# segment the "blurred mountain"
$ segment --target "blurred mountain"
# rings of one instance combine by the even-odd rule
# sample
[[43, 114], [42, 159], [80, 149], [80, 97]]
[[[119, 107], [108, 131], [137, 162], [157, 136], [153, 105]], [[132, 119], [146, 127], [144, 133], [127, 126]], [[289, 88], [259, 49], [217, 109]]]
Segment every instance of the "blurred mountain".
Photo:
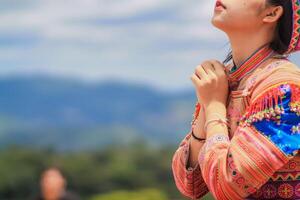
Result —
[[153, 145], [178, 144], [189, 129], [196, 99], [193, 91], [166, 92], [157, 90], [148, 86], [124, 82], [109, 81], [96, 83], [87, 83], [78, 81], [47, 77], [10, 77], [0, 79], [0, 147], [5, 147], [12, 144], [54, 148], [58, 150], [87, 150], [97, 148], [102, 148], [112, 143], [121, 144], [129, 144], [134, 141], [145, 140]]

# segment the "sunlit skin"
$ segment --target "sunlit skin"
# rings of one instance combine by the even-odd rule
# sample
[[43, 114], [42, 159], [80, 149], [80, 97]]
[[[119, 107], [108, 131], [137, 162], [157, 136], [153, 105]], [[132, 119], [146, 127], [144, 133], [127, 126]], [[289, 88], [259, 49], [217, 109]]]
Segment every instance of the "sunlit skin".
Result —
[[55, 169], [49, 169], [43, 173], [42, 178], [40, 183], [41, 187], [41, 191], [42, 193], [43, 199], [48, 200], [58, 200], [65, 191], [65, 180], [59, 170]]
[[[274, 32], [279, 18], [280, 18], [283, 13], [283, 8], [280, 6], [271, 6], [266, 4], [266, 0], [223, 0], [221, 1], [225, 8], [220, 7], [214, 10], [214, 13], [211, 20], [212, 25], [224, 32], [227, 35], [231, 45], [233, 59], [236, 65], [238, 66], [259, 47], [272, 41]], [[225, 72], [225, 67], [221, 62], [214, 59], [210, 59], [203, 62], [195, 68], [195, 72], [191, 75], [191, 80], [194, 86], [198, 101], [202, 106], [194, 131], [196, 136], [203, 138], [208, 138], [216, 134], [224, 133], [223, 134], [228, 136], [228, 128], [220, 123], [210, 123], [207, 128], [207, 132], [205, 132], [203, 127], [206, 120], [215, 118], [215, 112], [223, 118], [227, 116], [226, 106], [229, 93], [228, 86], [228, 78]], [[197, 163], [199, 152], [204, 143], [191, 138], [190, 155], [188, 165], [193, 168]]]

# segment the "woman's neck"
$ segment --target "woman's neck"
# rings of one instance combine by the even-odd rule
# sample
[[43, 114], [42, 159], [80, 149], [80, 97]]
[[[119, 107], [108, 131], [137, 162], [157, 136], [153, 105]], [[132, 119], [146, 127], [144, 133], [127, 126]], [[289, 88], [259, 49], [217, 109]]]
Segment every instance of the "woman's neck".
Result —
[[249, 34], [242, 33], [229, 35], [228, 34], [231, 45], [232, 51], [232, 57], [235, 64], [238, 67], [250, 56], [259, 48], [266, 44], [270, 42], [270, 35], [266, 33], [261, 33], [255, 32], [257, 33]]

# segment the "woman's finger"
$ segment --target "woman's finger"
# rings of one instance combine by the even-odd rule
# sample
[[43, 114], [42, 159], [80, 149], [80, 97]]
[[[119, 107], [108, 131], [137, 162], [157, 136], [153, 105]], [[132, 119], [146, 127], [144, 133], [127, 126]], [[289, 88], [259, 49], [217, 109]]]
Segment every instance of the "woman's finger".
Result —
[[196, 76], [197, 75], [199, 76], [201, 80], [205, 80], [209, 79], [207, 77], [208, 75], [206, 71], [205, 72], [205, 68], [207, 64], [205, 63], [204, 63], [200, 65], [195, 69]]
[[226, 74], [225, 70], [226, 70], [225, 66], [220, 62], [217, 60], [211, 60], [211, 62], [213, 65], [216, 72], [216, 74], [220, 75], [225, 74]]
[[217, 80], [217, 76], [215, 70], [214, 72], [213, 68], [210, 68], [206, 69], [208, 74], [209, 74], [211, 80]]
[[206, 62], [206, 67], [209, 68], [214, 71], [216, 70], [213, 62], [211, 61], [213, 60], [209, 60], [207, 61]]
[[213, 73], [215, 70], [213, 63], [209, 62], [208, 62], [206, 63], [205, 63], [204, 67], [203, 67], [207, 74], [208, 74], [208, 70], [212, 71]]
[[193, 73], [190, 79], [191, 79], [195, 86], [197, 86], [197, 87], [201, 85], [201, 81], [198, 76], [194, 73]]

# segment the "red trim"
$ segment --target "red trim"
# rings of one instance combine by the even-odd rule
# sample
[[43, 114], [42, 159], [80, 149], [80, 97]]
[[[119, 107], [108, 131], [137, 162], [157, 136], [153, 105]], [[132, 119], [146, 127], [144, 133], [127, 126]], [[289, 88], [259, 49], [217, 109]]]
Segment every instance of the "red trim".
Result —
[[267, 46], [264, 46], [252, 55], [235, 71], [231, 73], [229, 73], [229, 77], [230, 81], [238, 81], [242, 79], [245, 75], [255, 69], [266, 59], [270, 56], [274, 54], [274, 52], [273, 50], [269, 48], [269, 45], [265, 45]]

